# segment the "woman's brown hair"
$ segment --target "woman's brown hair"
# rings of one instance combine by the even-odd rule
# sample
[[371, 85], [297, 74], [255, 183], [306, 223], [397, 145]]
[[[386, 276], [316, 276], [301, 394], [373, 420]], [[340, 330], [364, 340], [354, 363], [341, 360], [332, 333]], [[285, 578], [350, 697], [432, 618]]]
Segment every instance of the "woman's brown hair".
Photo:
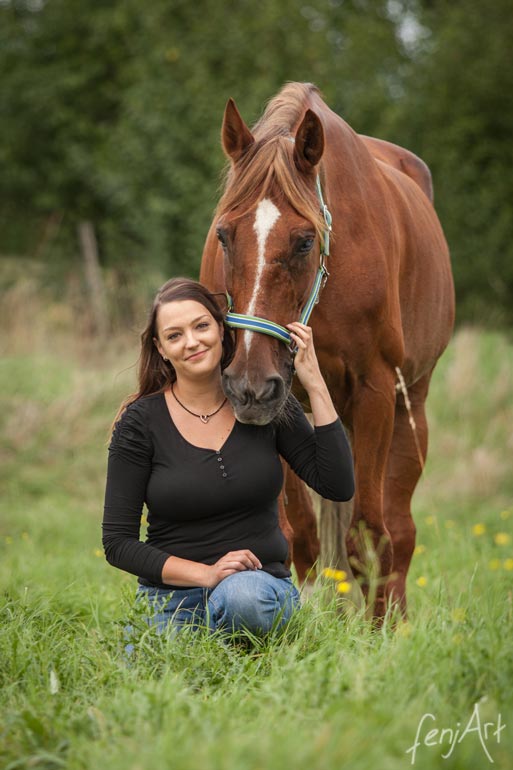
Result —
[[[171, 279], [161, 286], [156, 295], [151, 308], [146, 326], [141, 335], [141, 349], [138, 362], [138, 390], [124, 399], [116, 415], [113, 425], [117, 422], [127, 407], [142, 397], [146, 395], [162, 392], [176, 380], [175, 370], [169, 361], [164, 361], [155, 346], [154, 339], [158, 337], [157, 328], [157, 316], [160, 306], [173, 301], [193, 300], [203, 305], [211, 314], [217, 323], [224, 323], [224, 313], [220, 308], [214, 295], [198, 282], [188, 278], [180, 277]], [[221, 371], [228, 366], [233, 357], [235, 346], [234, 336], [230, 328], [224, 324], [224, 335], [222, 345]]]

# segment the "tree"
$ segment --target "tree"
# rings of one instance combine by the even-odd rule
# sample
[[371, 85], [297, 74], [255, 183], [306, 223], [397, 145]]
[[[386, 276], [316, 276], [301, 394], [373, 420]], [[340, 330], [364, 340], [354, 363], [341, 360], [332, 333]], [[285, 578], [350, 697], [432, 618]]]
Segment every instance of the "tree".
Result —
[[218, 134], [227, 97], [234, 96], [249, 123], [258, 117], [266, 101], [288, 80], [313, 80], [336, 102], [362, 112], [385, 101], [385, 90], [377, 77], [367, 99], [363, 85], [374, 68], [382, 66], [376, 52], [359, 76], [347, 77], [357, 67], [359, 46], [354, 37], [374, 31], [366, 56], [378, 41], [386, 41], [390, 52], [396, 49], [393, 24], [383, 13], [385, 2], [343, 4], [334, 0], [314, 0], [307, 6], [299, 6], [295, 0], [262, 0], [257, 14], [249, 0], [212, 1], [158, 0], [143, 8], [134, 0], [105, 3], [92, 9], [75, 0], [49, 0], [36, 11], [34, 2], [4, 2], [0, 62], [8, 77], [3, 80], [0, 117], [7, 139], [0, 153], [8, 172], [0, 182], [0, 200], [21, 218], [43, 216], [59, 211], [64, 215], [62, 233], [73, 233], [76, 222], [85, 218], [96, 223], [102, 257], [110, 264], [158, 265], [169, 273], [197, 273], [203, 243], [218, 194], [219, 174], [223, 161]]
[[34, 251], [41, 222], [62, 222], [49, 254], [67, 264], [76, 251], [76, 225], [85, 219], [94, 222], [103, 264], [135, 275], [156, 269], [165, 274], [197, 274], [202, 247], [218, 195], [223, 158], [218, 137], [226, 98], [234, 96], [248, 124], [257, 119], [266, 103], [288, 79], [316, 82], [330, 106], [359, 131], [403, 144], [428, 161], [434, 176], [436, 203], [452, 251], [460, 319], [482, 316], [492, 304], [500, 308], [502, 321], [513, 321], [510, 298], [513, 287], [513, 179], [504, 170], [512, 166], [513, 72], [509, 65], [509, 43], [513, 29], [508, 0], [484, 5], [474, 0], [310, 0], [306, 5], [293, 0], [261, 0], [257, 8], [248, 0], [155, 0], [144, 7], [135, 0], [113, 0], [91, 5], [72, 0], [0, 0], [0, 119], [1, 131], [0, 222], [4, 239], [0, 252], [7, 250], [6, 235], [19, 251]]
[[430, 166], [434, 177], [435, 201], [451, 249], [457, 294], [457, 311], [460, 319], [513, 322], [513, 178], [509, 170], [513, 167], [513, 71], [510, 65], [510, 47], [513, 30], [511, 6], [508, 0], [497, 0], [487, 5], [474, 0], [457, 0], [453, 2], [424, 2], [418, 8], [418, 18], [423, 31], [404, 82], [405, 94], [383, 130], [391, 139], [403, 144], [419, 154]]

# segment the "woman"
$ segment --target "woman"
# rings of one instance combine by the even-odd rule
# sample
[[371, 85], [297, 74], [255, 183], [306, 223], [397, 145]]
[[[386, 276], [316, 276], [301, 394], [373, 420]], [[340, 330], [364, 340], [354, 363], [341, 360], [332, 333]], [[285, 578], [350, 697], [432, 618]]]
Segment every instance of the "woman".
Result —
[[[334, 500], [349, 500], [354, 490], [351, 450], [317, 363], [310, 329], [297, 321], [287, 326], [297, 347], [295, 370], [310, 399], [315, 428], [310, 425], [293, 395], [288, 398], [286, 418], [261, 427], [239, 423], [222, 389], [221, 373], [233, 356], [234, 341], [214, 297], [200, 284], [184, 277], [167, 281], [157, 294], [143, 335], [139, 365], [139, 390], [121, 406], [110, 445], [103, 527], [103, 542], [108, 563], [139, 577], [138, 596], [146, 596], [158, 612], [152, 620], [159, 625], [191, 623], [231, 631], [247, 630], [260, 635], [287, 622], [300, 600], [286, 565], [288, 546], [278, 524], [278, 497], [283, 481], [280, 454], [293, 470], [321, 495]], [[146, 543], [138, 540], [143, 503], [148, 506], [148, 529]]]

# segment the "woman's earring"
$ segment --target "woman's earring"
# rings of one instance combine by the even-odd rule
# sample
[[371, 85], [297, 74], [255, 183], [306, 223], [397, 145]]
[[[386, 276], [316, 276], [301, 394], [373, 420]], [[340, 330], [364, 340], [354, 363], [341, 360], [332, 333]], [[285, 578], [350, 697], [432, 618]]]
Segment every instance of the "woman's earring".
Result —
[[164, 356], [162, 357], [165, 362], [168, 362], [168, 358]]

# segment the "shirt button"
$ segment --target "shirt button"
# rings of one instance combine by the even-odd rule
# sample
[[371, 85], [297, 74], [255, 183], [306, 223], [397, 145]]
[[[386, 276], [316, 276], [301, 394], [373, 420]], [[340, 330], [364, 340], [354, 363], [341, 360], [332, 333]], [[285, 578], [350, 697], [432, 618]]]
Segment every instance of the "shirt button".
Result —
[[225, 472], [223, 472], [222, 476], [225, 477], [227, 477], [227, 473]]
[[218, 462], [222, 462], [222, 457], [218, 457], [217, 460]]
[[220, 454], [220, 450], [215, 450], [215, 452], [216, 454]]
[[220, 467], [220, 469], [224, 470], [225, 466], [223, 465], [218, 466]]

